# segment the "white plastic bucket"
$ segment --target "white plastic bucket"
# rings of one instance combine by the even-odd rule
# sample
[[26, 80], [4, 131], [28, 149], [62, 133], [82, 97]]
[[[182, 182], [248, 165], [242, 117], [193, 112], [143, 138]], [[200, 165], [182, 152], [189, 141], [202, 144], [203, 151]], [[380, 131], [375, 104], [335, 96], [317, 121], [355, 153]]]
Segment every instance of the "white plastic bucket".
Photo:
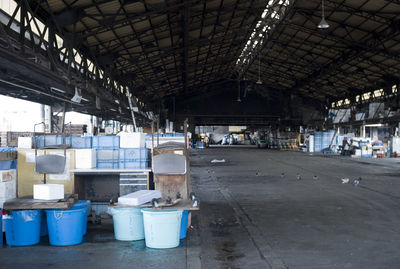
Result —
[[145, 237], [144, 233], [143, 220], [143, 216], [140, 208], [134, 207], [115, 207], [113, 208], [109, 208], [109, 212], [113, 217], [113, 222], [115, 238], [118, 240], [125, 241], [141, 240]]
[[145, 238], [146, 246], [150, 248], [173, 248], [179, 246], [181, 222], [182, 214], [182, 210], [154, 210], [147, 208], [142, 210], [144, 223]]

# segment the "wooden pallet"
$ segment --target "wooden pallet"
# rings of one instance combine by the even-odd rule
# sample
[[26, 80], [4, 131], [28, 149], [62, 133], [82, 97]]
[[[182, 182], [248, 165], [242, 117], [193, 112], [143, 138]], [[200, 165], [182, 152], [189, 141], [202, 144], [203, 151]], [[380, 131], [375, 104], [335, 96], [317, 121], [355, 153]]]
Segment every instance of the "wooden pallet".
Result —
[[17, 198], [6, 201], [3, 206], [3, 209], [8, 211], [17, 210], [24, 210], [47, 209], [68, 209], [75, 203], [77, 199], [77, 195], [69, 195], [64, 198], [66, 199], [58, 200], [42, 200], [34, 199], [31, 197], [21, 198]]

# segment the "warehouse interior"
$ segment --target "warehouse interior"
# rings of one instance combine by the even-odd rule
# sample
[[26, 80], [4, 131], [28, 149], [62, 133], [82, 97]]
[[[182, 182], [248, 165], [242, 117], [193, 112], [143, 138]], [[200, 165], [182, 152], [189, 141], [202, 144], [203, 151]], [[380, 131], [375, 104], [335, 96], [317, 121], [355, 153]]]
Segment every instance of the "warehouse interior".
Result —
[[149, 268], [265, 268], [279, 269], [344, 268], [399, 268], [399, 223], [400, 91], [400, 2], [392, 0], [38, 0], [0, 0], [0, 197], [1, 218], [0, 268], [140, 267]]

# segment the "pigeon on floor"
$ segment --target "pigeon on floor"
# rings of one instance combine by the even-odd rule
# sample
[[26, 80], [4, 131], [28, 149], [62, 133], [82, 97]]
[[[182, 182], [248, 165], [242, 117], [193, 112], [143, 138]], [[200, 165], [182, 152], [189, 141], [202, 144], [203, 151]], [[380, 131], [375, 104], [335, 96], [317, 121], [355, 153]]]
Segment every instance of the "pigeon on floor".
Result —
[[343, 178], [341, 179], [342, 183], [342, 184], [346, 184], [349, 183], [350, 179], [349, 181], [349, 178]]
[[281, 173], [280, 177], [281, 175], [281, 178], [283, 178], [285, 177], [285, 173]]
[[318, 180], [319, 179], [318, 176], [314, 175], [313, 178], [314, 180]]
[[360, 182], [362, 179], [361, 177], [356, 179], [353, 181], [353, 186], [358, 186]]
[[299, 173], [296, 174], [296, 179], [299, 180], [301, 180], [301, 177]]

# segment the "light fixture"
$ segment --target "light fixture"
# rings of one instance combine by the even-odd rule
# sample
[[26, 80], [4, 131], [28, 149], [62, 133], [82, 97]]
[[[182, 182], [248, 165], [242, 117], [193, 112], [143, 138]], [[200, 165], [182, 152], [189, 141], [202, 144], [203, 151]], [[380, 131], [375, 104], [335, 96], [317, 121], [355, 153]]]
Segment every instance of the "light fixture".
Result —
[[76, 103], [80, 103], [82, 99], [81, 89], [80, 89], [76, 87], [75, 88], [75, 93], [73, 97], [71, 99], [72, 102]]
[[238, 96], [236, 101], [239, 102], [241, 102], [240, 93], [240, 89], [241, 91], [240, 86], [240, 78], [238, 78]]
[[53, 87], [50, 87], [51, 90], [54, 91], [61, 93], [65, 93], [65, 91], [61, 89]]
[[319, 24], [318, 23], [318, 28], [321, 29], [325, 29], [329, 28], [329, 25], [325, 19], [324, 6], [324, 0], [322, 0], [322, 18]]
[[255, 83], [261, 85], [262, 83], [260, 76], [260, 54], [257, 56], [259, 56], [258, 59], [259, 57], [258, 61], [259, 59], [258, 66], [258, 81]]

